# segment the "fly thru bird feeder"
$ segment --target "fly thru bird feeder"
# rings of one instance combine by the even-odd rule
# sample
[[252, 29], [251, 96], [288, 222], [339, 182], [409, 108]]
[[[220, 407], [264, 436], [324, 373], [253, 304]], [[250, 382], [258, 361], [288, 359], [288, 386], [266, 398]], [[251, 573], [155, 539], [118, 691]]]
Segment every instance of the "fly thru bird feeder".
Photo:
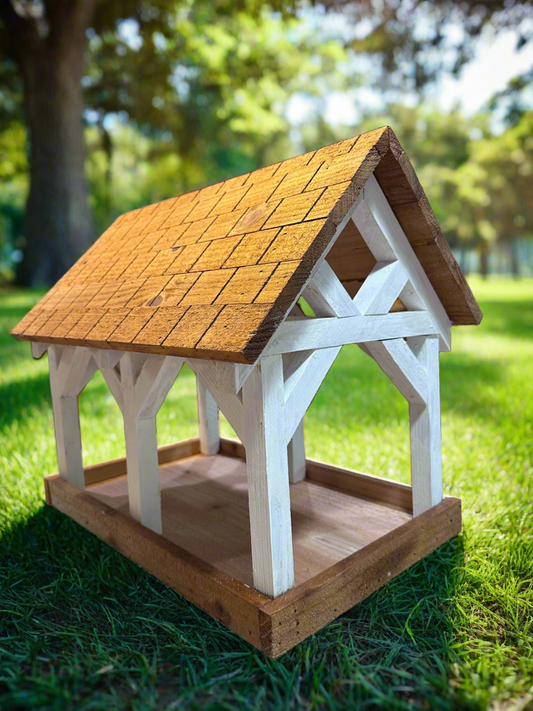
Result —
[[[46, 477], [46, 500], [267, 654], [276, 658], [461, 531], [460, 500], [442, 495], [439, 377], [439, 352], [450, 350], [451, 325], [478, 324], [482, 314], [447, 244], [407, 156], [390, 128], [382, 128], [280, 163], [121, 216], [16, 327], [12, 335], [31, 342], [35, 358], [48, 351], [59, 474]], [[303, 417], [343, 345], [358, 344], [381, 368], [409, 402], [411, 449], [411, 486], [305, 459]], [[126, 458], [83, 468], [77, 396], [99, 369], [124, 417]], [[156, 415], [185, 362], [197, 376], [199, 438], [157, 449]], [[228, 419], [241, 442], [219, 437], [218, 410]], [[305, 316], [299, 300], [305, 299], [315, 316]]]

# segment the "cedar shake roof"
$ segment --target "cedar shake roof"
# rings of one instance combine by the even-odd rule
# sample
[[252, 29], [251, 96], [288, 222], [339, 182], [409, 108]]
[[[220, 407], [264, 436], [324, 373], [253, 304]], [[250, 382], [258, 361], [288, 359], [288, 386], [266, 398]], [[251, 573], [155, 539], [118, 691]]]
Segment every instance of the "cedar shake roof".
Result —
[[[320, 149], [120, 216], [58, 283], [38, 303], [11, 333], [24, 340], [214, 359], [253, 364], [292, 305], [369, 176], [373, 172], [453, 324], [478, 324], [482, 314], [441, 232], [433, 212], [408, 159], [392, 130], [387, 126]], [[326, 258], [352, 296], [376, 263], [351, 220]]]

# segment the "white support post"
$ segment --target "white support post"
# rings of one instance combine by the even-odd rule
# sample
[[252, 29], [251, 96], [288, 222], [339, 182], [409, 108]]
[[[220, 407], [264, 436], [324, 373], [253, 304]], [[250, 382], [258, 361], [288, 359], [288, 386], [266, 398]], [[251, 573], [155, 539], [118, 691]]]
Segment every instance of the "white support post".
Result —
[[290, 484], [294, 484], [305, 479], [306, 473], [306, 462], [304, 436], [304, 420], [303, 418], [295, 431], [288, 445], [288, 462], [289, 480]]
[[197, 377], [197, 392], [200, 446], [201, 453], [207, 455], [213, 455], [219, 452], [220, 446], [219, 421], [218, 405], [203, 382]]
[[58, 345], [50, 345], [49, 350], [49, 363], [50, 379], [59, 474], [72, 484], [81, 489], [85, 488], [78, 400], [78, 396], [94, 373], [95, 365], [88, 349], [67, 347]]
[[155, 416], [138, 419], [136, 396], [136, 384], [148, 356], [132, 353], [125, 353], [121, 361], [121, 376], [123, 412], [126, 445], [127, 475], [130, 515], [144, 525], [158, 533], [162, 533], [162, 528], [156, 424]]
[[413, 489], [413, 516], [418, 515], [439, 503], [443, 499], [442, 478], [440, 401], [439, 356], [439, 341], [437, 337], [408, 339], [408, 344], [427, 375], [427, 403], [409, 403], [410, 423], [412, 491]]
[[158, 533], [162, 533], [162, 523], [156, 424], [156, 415], [179, 372], [184, 360], [168, 356], [148, 356], [141, 354], [128, 352], [123, 355], [120, 364], [120, 385], [126, 444], [127, 473], [130, 515], [147, 527]]
[[287, 449], [282, 425], [284, 408], [283, 383], [283, 368], [281, 356], [263, 357], [260, 366], [255, 367], [243, 387], [243, 399], [245, 423], [245, 441], [247, 461], [250, 522], [254, 587], [268, 596], [276, 597], [294, 586], [294, 575]]

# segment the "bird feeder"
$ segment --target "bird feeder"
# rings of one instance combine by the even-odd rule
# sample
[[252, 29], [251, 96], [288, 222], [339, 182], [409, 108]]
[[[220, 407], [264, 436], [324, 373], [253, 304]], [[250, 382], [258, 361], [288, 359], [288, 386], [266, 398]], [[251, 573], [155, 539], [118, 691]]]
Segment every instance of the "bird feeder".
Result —
[[[31, 342], [35, 358], [48, 352], [59, 473], [45, 478], [46, 500], [271, 657], [278, 657], [461, 531], [460, 500], [442, 495], [439, 353], [450, 350], [451, 325], [478, 324], [482, 314], [444, 238], [411, 164], [392, 130], [386, 127], [121, 216], [12, 331], [14, 336]], [[357, 344], [385, 373], [408, 401], [411, 449], [411, 486], [305, 458], [304, 415], [343, 345]], [[124, 417], [126, 458], [84, 468], [77, 397], [99, 369]], [[199, 438], [157, 448], [156, 414], [185, 363], [197, 377]], [[218, 411], [228, 419], [240, 441], [219, 437]]]

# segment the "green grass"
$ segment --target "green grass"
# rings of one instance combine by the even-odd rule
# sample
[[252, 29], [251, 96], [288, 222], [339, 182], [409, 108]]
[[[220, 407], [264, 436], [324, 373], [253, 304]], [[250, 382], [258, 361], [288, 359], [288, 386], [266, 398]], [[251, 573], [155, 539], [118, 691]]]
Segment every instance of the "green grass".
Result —
[[[444, 489], [463, 498], [464, 532], [278, 661], [269, 660], [126, 559], [56, 511], [44, 505], [42, 477], [56, 468], [46, 359], [31, 361], [28, 344], [13, 341], [6, 333], [40, 296], [36, 293], [11, 291], [0, 298], [0, 691], [0, 709], [378, 709], [524, 709], [533, 701], [533, 512], [532, 503], [533, 403], [533, 281], [472, 283], [486, 316], [480, 328], [454, 329], [452, 353], [442, 355]], [[371, 360], [352, 346], [344, 349], [328, 376], [305, 421], [309, 456], [406, 481], [409, 465], [407, 409], [404, 401]], [[98, 374], [80, 398], [85, 462], [93, 463], [124, 455], [123, 436], [119, 411]], [[157, 420], [161, 445], [196, 434], [195, 383], [191, 371], [181, 374]]]

